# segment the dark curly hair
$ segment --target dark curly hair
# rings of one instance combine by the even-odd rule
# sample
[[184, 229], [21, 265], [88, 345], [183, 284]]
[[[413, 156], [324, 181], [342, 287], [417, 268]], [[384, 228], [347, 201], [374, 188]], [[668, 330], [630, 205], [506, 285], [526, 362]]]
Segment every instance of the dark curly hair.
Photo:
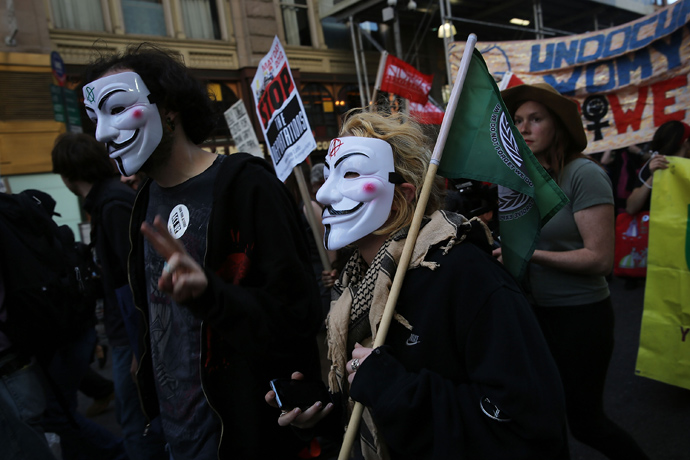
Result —
[[216, 119], [211, 98], [205, 85], [191, 74], [177, 53], [146, 43], [128, 46], [124, 52], [101, 56], [88, 65], [82, 80], [86, 83], [99, 79], [108, 72], [130, 70], [140, 75], [151, 92], [153, 99], [159, 107], [179, 113], [182, 126], [189, 139], [196, 144], [201, 144], [215, 127]]
[[71, 181], [82, 181], [93, 184], [119, 175], [113, 162], [108, 156], [105, 145], [89, 135], [81, 133], [66, 132], [57, 137], [52, 152], [53, 173], [64, 176]]

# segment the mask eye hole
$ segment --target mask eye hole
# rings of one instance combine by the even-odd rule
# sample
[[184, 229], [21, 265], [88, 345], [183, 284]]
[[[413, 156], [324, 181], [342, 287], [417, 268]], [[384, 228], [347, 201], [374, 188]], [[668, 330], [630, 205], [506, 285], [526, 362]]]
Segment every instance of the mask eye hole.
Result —
[[344, 178], [348, 179], [352, 179], [356, 178], [360, 176], [360, 174], [352, 171], [349, 171], [344, 174]]
[[119, 107], [114, 107], [110, 110], [110, 114], [113, 115], [119, 114], [120, 113], [124, 111], [125, 109], [124, 107], [118, 106]]

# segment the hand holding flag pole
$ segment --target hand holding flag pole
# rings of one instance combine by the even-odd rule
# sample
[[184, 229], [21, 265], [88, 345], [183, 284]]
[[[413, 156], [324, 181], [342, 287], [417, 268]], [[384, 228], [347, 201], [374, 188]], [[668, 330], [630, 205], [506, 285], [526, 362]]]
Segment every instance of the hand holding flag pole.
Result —
[[[407, 269], [409, 265], [431, 190], [441, 158], [452, 120], [464, 83], [477, 39], [476, 34], [469, 34], [467, 42], [450, 98], [433, 153], [418, 200], [413, 218], [403, 250], [392, 284], [380, 325], [374, 341], [374, 349], [384, 344], [394, 314], [397, 301]], [[338, 459], [347, 460], [350, 456], [350, 452], [357, 434], [364, 407], [361, 403], [356, 402], [351, 415]]]

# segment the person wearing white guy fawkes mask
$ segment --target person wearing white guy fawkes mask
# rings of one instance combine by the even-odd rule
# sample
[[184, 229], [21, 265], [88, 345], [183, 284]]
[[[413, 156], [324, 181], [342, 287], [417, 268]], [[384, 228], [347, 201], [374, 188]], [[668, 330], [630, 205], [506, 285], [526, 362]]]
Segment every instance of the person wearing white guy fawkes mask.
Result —
[[[327, 179], [316, 195], [324, 207], [323, 220], [328, 230], [323, 242], [330, 250], [352, 244], [354, 251], [335, 284], [327, 325], [330, 391], [334, 394], [333, 403], [319, 402], [305, 410], [295, 409], [277, 415], [278, 425], [320, 434], [342, 432], [353, 400], [365, 406], [353, 458], [376, 459], [568, 459], [564, 400], [559, 374], [529, 304], [512, 276], [492, 256], [490, 231], [479, 219], [468, 220], [460, 215], [439, 210], [442, 195], [437, 181], [433, 185], [412, 257], [399, 294], [394, 317], [383, 346], [372, 348], [431, 158], [429, 143], [419, 125], [403, 114], [388, 115], [358, 110], [347, 113], [340, 136], [332, 141], [325, 159]], [[271, 390], [264, 396], [268, 404], [277, 408], [275, 395]], [[292, 378], [302, 378], [297, 367]]]
[[384, 224], [393, 201], [395, 183], [401, 183], [400, 176], [395, 173], [391, 146], [387, 142], [373, 138], [345, 138], [334, 139], [331, 143], [324, 169], [325, 182], [317, 193], [317, 200], [325, 206], [322, 216], [325, 229], [324, 246], [330, 250], [336, 250], [373, 232]]
[[84, 102], [87, 113], [97, 126], [95, 137], [100, 141], [105, 142], [109, 157], [114, 159], [122, 176], [130, 176], [139, 171], [161, 141], [163, 133], [161, 118], [157, 108], [145, 83], [138, 74], [130, 71], [116, 73], [99, 79], [84, 88]]
[[149, 180], [140, 187], [132, 213], [130, 232], [129, 280], [136, 306], [142, 313], [141, 358], [136, 375], [142, 407], [149, 419], [158, 415], [174, 460], [295, 458], [307, 442], [275, 425], [272, 410], [261, 400], [271, 379], [288, 375], [295, 366], [305, 366], [316, 378], [320, 374], [316, 337], [322, 320], [320, 301], [296, 204], [265, 161], [243, 152], [228, 156], [212, 154], [199, 146], [214, 127], [216, 118], [206, 89], [171, 52], [147, 45], [129, 47], [124, 53], [101, 57], [87, 68], [83, 92], [88, 115], [96, 123], [96, 138], [106, 144], [109, 156], [115, 160], [123, 175], [145, 172]]

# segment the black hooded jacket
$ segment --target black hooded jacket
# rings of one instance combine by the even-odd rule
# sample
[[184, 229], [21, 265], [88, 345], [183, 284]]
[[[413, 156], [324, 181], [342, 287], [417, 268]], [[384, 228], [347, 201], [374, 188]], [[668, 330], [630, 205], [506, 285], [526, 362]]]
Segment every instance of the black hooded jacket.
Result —
[[350, 391], [352, 398], [368, 407], [393, 459], [543, 459], [568, 459], [568, 451], [564, 397], [558, 371], [531, 308], [516, 282], [503, 266], [494, 259], [483, 228], [475, 223], [466, 240], [444, 254], [443, 243], [430, 248], [425, 260], [439, 264], [434, 270], [420, 267], [407, 271], [395, 310], [412, 325], [412, 331], [393, 320], [384, 346], [375, 349], [359, 366]]
[[[242, 153], [229, 155], [221, 164], [213, 190], [213, 207], [209, 218], [204, 268], [209, 281], [207, 290], [187, 306], [202, 322], [201, 376], [203, 389], [210, 405], [224, 424], [218, 458], [267, 459], [295, 458], [301, 443], [290, 430], [280, 429], [277, 423], [278, 412], [264, 402], [270, 379], [289, 376], [296, 370], [319, 379], [320, 374], [316, 336], [322, 321], [318, 290], [312, 272], [308, 248], [296, 205], [284, 185], [277, 179], [264, 160]], [[144, 241], [139, 229], [146, 216], [150, 182], [142, 187], [133, 209], [131, 229], [132, 250], [129, 264], [130, 280], [137, 308], [142, 311], [144, 321], [148, 326], [148, 317], [144, 267]], [[158, 412], [158, 408], [147, 327], [141, 344], [143, 353], [137, 376], [142, 404], [148, 416], [153, 418]]]

